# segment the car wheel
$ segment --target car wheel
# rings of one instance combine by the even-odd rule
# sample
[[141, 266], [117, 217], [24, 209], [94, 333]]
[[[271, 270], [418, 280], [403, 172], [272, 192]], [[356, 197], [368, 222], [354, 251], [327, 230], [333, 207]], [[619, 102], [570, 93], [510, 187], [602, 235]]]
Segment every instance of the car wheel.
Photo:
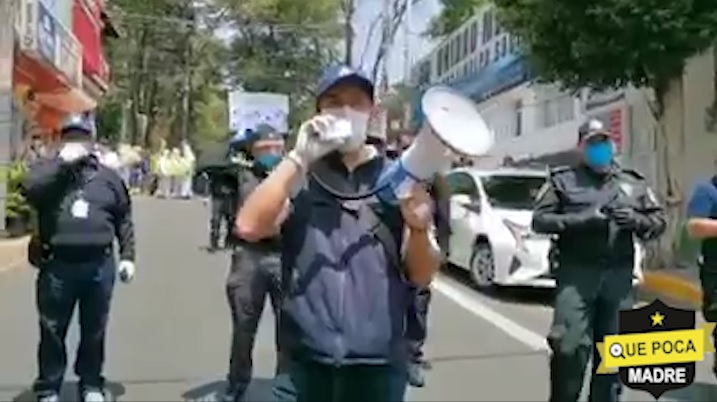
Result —
[[490, 245], [484, 241], [480, 241], [475, 246], [472, 257], [470, 269], [471, 277], [475, 285], [481, 289], [485, 289], [493, 286], [494, 283], [495, 273], [494, 261], [492, 251]]

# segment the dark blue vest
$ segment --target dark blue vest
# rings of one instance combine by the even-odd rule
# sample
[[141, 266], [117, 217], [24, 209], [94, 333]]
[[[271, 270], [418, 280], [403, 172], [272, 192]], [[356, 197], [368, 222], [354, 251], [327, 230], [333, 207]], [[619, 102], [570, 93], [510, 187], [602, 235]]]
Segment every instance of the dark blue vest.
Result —
[[[385, 364], [405, 357], [404, 331], [404, 319], [410, 297], [409, 287], [402, 274], [396, 255], [400, 246], [403, 230], [403, 221], [398, 207], [386, 204], [373, 197], [356, 200], [340, 200], [319, 183], [315, 177], [309, 176], [308, 186], [294, 199], [293, 210], [282, 230], [285, 299], [281, 328], [287, 346], [294, 358], [311, 360], [333, 365], [360, 364]], [[334, 173], [345, 174], [341, 180], [330, 180], [335, 184], [340, 182], [358, 191], [374, 186], [387, 162], [383, 159], [373, 159], [349, 174], [336, 165]], [[370, 208], [394, 238], [391, 245], [384, 244], [374, 232], [371, 221], [364, 218], [363, 208]]]

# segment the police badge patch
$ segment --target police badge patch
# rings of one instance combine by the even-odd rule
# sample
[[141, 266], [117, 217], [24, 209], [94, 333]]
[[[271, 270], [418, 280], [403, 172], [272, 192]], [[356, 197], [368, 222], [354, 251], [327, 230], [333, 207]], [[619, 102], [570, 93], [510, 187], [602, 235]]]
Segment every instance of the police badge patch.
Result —
[[687, 387], [695, 381], [696, 362], [704, 359], [705, 354], [715, 352], [710, 339], [715, 323], [696, 325], [695, 311], [681, 309], [666, 305], [661, 300], [657, 299], [649, 305], [631, 310], [623, 310], [619, 312], [619, 334], [606, 336], [597, 346], [601, 359], [597, 373], [604, 374], [617, 372], [621, 381], [626, 387], [647, 392], [657, 400], [666, 392]]

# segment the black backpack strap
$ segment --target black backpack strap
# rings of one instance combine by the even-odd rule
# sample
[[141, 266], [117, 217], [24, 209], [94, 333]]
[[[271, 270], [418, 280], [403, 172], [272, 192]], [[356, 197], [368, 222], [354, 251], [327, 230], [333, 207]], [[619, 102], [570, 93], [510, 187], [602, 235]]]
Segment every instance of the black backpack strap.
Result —
[[356, 218], [370, 229], [371, 233], [384, 247], [388, 261], [392, 266], [401, 267], [400, 248], [400, 239], [396, 237], [390, 227], [382, 217], [381, 212], [383, 202], [375, 194], [378, 190], [362, 188], [357, 192], [342, 191], [344, 187], [340, 176], [335, 174], [325, 165], [326, 161], [321, 161], [310, 168], [310, 179], [332, 197], [342, 209], [353, 214]]
[[396, 267], [401, 267], [400, 247], [394, 234], [386, 223], [379, 215], [375, 207], [368, 202], [362, 200], [358, 213], [358, 219], [370, 228], [372, 235], [383, 244], [386, 254], [390, 264]]

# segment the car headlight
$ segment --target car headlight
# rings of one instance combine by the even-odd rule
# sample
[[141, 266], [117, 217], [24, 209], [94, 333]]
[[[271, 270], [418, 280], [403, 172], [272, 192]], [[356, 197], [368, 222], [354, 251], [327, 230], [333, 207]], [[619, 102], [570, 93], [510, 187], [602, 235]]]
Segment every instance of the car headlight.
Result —
[[503, 223], [510, 232], [514, 238], [516, 242], [516, 247], [523, 249], [525, 248], [525, 240], [531, 237], [531, 229], [527, 226], [518, 224], [507, 219], [503, 219]]

